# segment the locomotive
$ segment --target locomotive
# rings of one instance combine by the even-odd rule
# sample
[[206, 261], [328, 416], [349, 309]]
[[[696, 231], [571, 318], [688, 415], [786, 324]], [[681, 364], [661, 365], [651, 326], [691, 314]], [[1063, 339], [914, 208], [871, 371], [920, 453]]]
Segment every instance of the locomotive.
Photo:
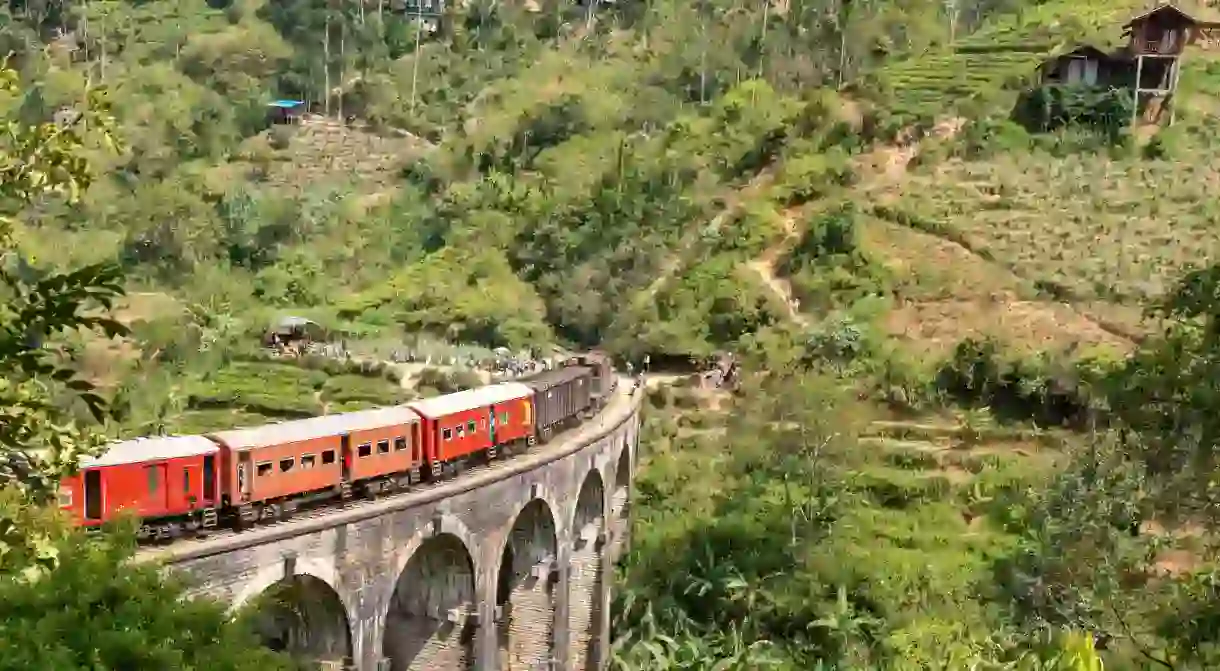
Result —
[[79, 526], [95, 530], [124, 511], [134, 511], [141, 521], [139, 540], [165, 541], [217, 528], [245, 529], [258, 523], [285, 519], [303, 506], [315, 506], [404, 491], [418, 484], [452, 477], [471, 461], [496, 459], [547, 441], [557, 432], [592, 417], [604, 407], [614, 392], [617, 380], [607, 355], [595, 352], [569, 358], [561, 366], [526, 378], [380, 408], [194, 435], [146, 437], [112, 443], [102, 455], [82, 461], [77, 473], [60, 481], [58, 505]]

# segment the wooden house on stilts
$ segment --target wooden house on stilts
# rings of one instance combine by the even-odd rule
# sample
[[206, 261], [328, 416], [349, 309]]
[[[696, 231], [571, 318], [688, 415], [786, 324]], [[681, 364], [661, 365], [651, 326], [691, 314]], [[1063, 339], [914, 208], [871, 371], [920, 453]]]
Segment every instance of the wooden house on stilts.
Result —
[[1132, 18], [1122, 26], [1124, 42], [1120, 48], [1110, 51], [1091, 45], [1082, 45], [1043, 64], [1041, 69], [1043, 84], [1131, 89], [1134, 102], [1132, 124], [1136, 123], [1141, 113], [1148, 122], [1160, 122], [1168, 114], [1169, 124], [1174, 120], [1174, 99], [1180, 77], [1181, 61], [1188, 47], [1209, 43], [1220, 36], [1220, 20], [1198, 12], [1189, 12], [1173, 4], [1162, 4]]

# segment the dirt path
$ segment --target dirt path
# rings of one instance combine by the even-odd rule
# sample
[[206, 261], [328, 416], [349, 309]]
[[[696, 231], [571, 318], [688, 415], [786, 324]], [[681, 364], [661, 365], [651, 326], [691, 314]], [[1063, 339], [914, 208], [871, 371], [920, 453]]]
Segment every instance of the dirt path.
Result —
[[666, 283], [674, 277], [690, 261], [689, 256], [703, 238], [709, 235], [717, 235], [727, 222], [737, 214], [741, 205], [771, 183], [774, 175], [773, 170], [768, 168], [754, 176], [747, 185], [725, 195], [723, 207], [698, 234], [689, 234], [679, 248], [673, 251], [665, 261], [659, 274], [637, 298], [637, 304], [653, 300]]
[[[822, 199], [806, 206], [791, 208], [783, 213], [784, 237], [770, 246], [758, 257], [748, 263], [775, 295], [783, 301], [791, 318], [800, 326], [807, 327], [810, 321], [799, 309], [799, 303], [794, 297], [790, 281], [776, 271], [779, 263], [792, 244], [799, 240], [803, 232], [797, 223], [798, 219], [806, 221], [814, 208], [824, 207], [830, 200]], [[912, 132], [906, 131], [900, 135], [897, 145], [878, 146], [863, 156], [856, 168], [864, 177], [855, 189], [867, 191], [873, 188], [898, 181], [905, 173], [909, 164], [918, 155], [923, 142], [914, 138]], [[927, 137], [936, 140], [953, 137], [964, 127], [966, 120], [961, 118], [950, 118], [937, 123]]]
[[800, 214], [800, 208], [796, 208], [783, 213], [784, 237], [769, 247], [758, 257], [747, 264], [755, 271], [774, 294], [783, 301], [792, 320], [802, 327], [807, 327], [810, 323], [806, 316], [799, 311], [799, 303], [794, 297], [790, 281], [777, 272], [778, 264], [793, 243], [800, 239], [795, 218]]

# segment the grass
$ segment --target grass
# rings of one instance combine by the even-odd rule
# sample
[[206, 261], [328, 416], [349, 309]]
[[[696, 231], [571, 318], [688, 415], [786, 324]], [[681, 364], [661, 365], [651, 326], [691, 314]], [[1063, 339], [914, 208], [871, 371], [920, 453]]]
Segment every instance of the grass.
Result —
[[1217, 249], [1216, 226], [1220, 219], [1220, 211], [1212, 206], [1210, 196], [1220, 163], [1205, 153], [1184, 161], [1118, 160], [1095, 154], [1078, 154], [1060, 157], [1036, 151], [1001, 154], [985, 162], [953, 161], [937, 169], [935, 173], [911, 177], [903, 189], [902, 208], [920, 220], [930, 220], [961, 237], [968, 247], [984, 253], [1030, 280], [1058, 288], [1074, 299], [1140, 303], [1165, 291], [1189, 264], [1211, 259]]
[[322, 371], [303, 369], [289, 364], [250, 362], [235, 362], [199, 381], [189, 391], [188, 409], [175, 425], [175, 430], [186, 431], [213, 430], [330, 413], [351, 411], [399, 403], [407, 400], [408, 393], [388, 379], [351, 374], [329, 375]]

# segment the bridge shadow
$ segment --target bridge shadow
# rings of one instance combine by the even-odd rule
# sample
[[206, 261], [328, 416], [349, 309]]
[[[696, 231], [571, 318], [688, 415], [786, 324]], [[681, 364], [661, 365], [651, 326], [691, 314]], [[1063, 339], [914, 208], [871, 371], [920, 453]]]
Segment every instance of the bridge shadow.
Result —
[[252, 621], [255, 633], [267, 648], [288, 653], [296, 658], [313, 663], [321, 662], [350, 663], [352, 656], [352, 644], [348, 619], [343, 605], [335, 591], [323, 580], [307, 574], [297, 574], [272, 586], [260, 595], [252, 605]]
[[390, 660], [390, 671], [453, 671], [471, 669], [475, 658], [473, 647], [476, 628], [471, 617], [476, 600], [473, 563], [466, 547], [458, 537], [450, 534], [442, 534], [425, 541], [414, 553], [398, 579], [387, 615], [383, 655]]

